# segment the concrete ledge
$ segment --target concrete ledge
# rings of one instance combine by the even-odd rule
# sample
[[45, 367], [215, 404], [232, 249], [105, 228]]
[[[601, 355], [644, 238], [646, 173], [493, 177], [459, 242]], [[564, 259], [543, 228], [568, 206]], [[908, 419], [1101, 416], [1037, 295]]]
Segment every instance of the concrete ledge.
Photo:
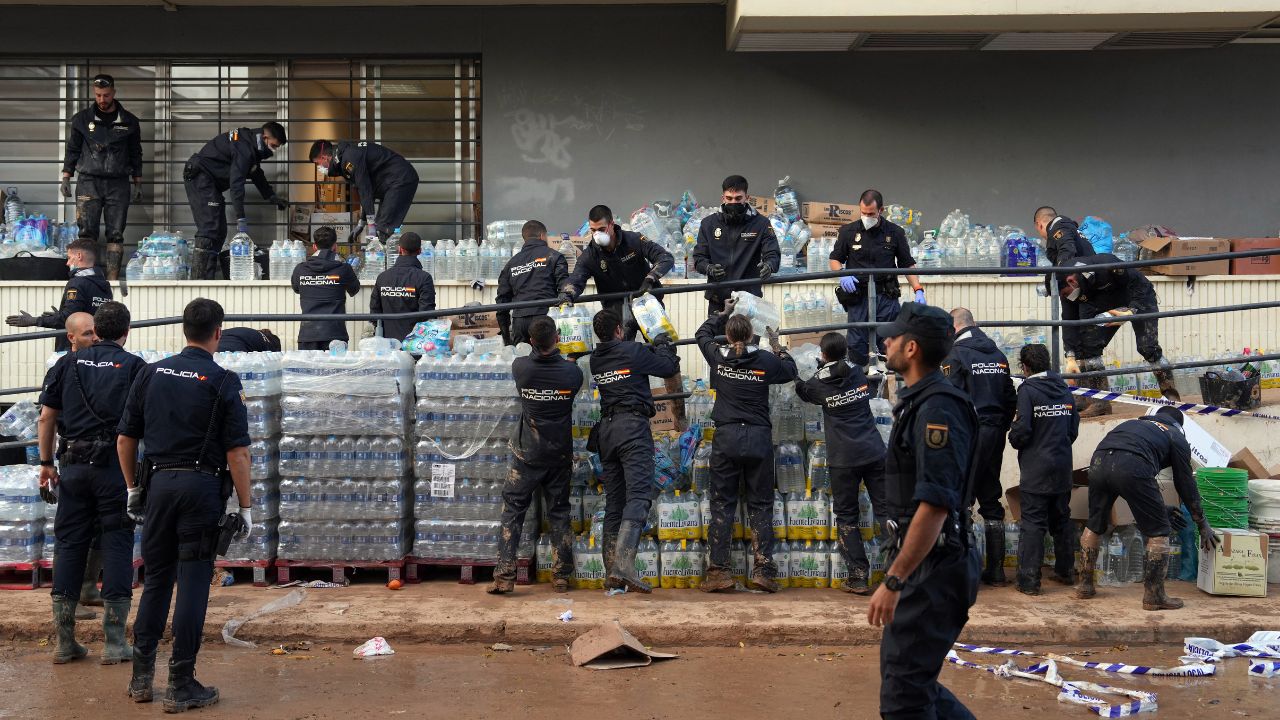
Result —
[[[775, 596], [740, 593], [715, 597], [687, 589], [607, 598], [602, 591], [577, 591], [557, 596], [546, 584], [518, 588], [514, 596], [485, 596], [481, 585], [465, 586], [437, 580], [394, 592], [370, 583], [347, 588], [308, 590], [302, 605], [247, 623], [236, 637], [269, 645], [304, 640], [356, 644], [379, 634], [394, 643], [460, 643], [565, 644], [602, 620], [616, 618], [646, 643], [665, 646], [721, 646], [775, 644], [876, 645], [881, 631], [866, 624], [867, 600], [833, 590], [789, 589]], [[1069, 588], [1045, 581], [1045, 595], [1033, 599], [1008, 588], [982, 590], [961, 640], [986, 644], [1102, 644], [1181, 643], [1185, 636], [1204, 636], [1239, 642], [1256, 630], [1280, 628], [1280, 604], [1273, 599], [1212, 597], [1183, 582], [1169, 583], [1169, 593], [1187, 600], [1185, 609], [1149, 613], [1141, 609], [1141, 584], [1101, 589], [1095, 601], [1075, 601]], [[35, 640], [52, 636], [49, 595], [47, 591], [0, 591], [0, 637], [12, 640]], [[206, 641], [220, 644], [221, 627], [227, 620], [244, 615], [288, 591], [238, 586], [213, 589], [205, 632]], [[101, 642], [101, 621], [80, 621], [77, 632], [81, 641]], [[576, 620], [564, 624], [556, 618], [567, 607], [572, 607]]]

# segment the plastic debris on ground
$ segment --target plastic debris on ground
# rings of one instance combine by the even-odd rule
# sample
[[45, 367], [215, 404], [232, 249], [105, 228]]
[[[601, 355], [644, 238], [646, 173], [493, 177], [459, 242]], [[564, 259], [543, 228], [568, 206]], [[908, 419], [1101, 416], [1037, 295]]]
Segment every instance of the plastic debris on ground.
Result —
[[572, 621], [574, 617], [572, 610], [566, 610], [558, 616], [559, 620], [566, 623]]
[[366, 658], [371, 657], [394, 655], [394, 651], [383, 637], [378, 636], [369, 640], [362, 644], [353, 651], [353, 656]]
[[265, 604], [244, 617], [236, 618], [227, 621], [222, 630], [222, 637], [225, 644], [239, 647], [252, 649], [257, 647], [255, 643], [234, 638], [235, 633], [246, 623], [257, 618], [299, 605], [306, 597], [305, 591], [301, 589], [296, 589], [285, 595]]

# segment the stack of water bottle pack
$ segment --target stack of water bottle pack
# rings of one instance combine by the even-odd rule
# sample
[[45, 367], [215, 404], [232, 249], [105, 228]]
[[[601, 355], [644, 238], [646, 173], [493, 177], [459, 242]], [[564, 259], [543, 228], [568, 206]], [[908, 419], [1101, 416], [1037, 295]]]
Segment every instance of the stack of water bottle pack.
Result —
[[326, 562], [379, 562], [400, 560], [408, 553], [411, 522], [409, 495], [412, 482], [406, 449], [412, 399], [412, 359], [406, 352], [381, 350], [334, 353], [315, 351], [288, 351], [282, 357], [281, 438], [279, 442], [279, 556], [282, 560]]
[[[509, 440], [519, 423], [520, 409], [511, 368], [513, 357], [510, 348], [503, 347], [494, 352], [445, 355], [425, 354], [415, 368], [415, 386], [418, 397], [414, 461], [415, 557], [426, 560], [492, 562], [496, 556], [500, 531], [501, 491], [510, 464]], [[527, 557], [532, 557], [535, 534], [525, 532], [523, 553]], [[537, 530], [537, 512], [532, 510], [526, 517], [526, 528]]]
[[[215, 360], [219, 365], [238, 374], [242, 383], [250, 437], [250, 488], [253, 525], [247, 539], [233, 542], [225, 556], [225, 560], [260, 562], [274, 560], [277, 555], [280, 500], [279, 454], [281, 421], [280, 399], [282, 380], [282, 355], [278, 353], [235, 353], [217, 353]], [[237, 500], [234, 494], [228, 500], [227, 512], [236, 512]]]
[[190, 251], [188, 243], [181, 231], [170, 231], [156, 228], [149, 236], [143, 238], [138, 248], [125, 267], [127, 281], [164, 281], [187, 280], [190, 276]]
[[[39, 467], [31, 465], [0, 466], [0, 564], [32, 563], [42, 558], [42, 547], [46, 537], [46, 504], [39, 494]], [[52, 532], [48, 537], [52, 546]]]

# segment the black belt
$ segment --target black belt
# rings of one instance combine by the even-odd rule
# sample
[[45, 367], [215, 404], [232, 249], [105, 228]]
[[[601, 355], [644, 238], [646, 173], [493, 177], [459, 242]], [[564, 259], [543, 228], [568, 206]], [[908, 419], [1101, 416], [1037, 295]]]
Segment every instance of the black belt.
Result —
[[620, 414], [634, 414], [646, 418], [650, 417], [646, 408], [638, 406], [620, 406], [605, 411], [601, 414], [605, 418], [611, 418]]
[[152, 473], [159, 472], [167, 472], [176, 471], [195, 472], [208, 475], [215, 477], [219, 477], [222, 471], [220, 468], [211, 468], [198, 466], [193, 462], [185, 462], [179, 462], [155, 464], [152, 469]]
[[[889, 519], [885, 521], [889, 547], [893, 549], [900, 549], [907, 534], [913, 517], [902, 517], [897, 520]], [[939, 549], [945, 547], [949, 539], [962, 540], [958, 515], [952, 511], [948, 516], [942, 527], [932, 549]]]

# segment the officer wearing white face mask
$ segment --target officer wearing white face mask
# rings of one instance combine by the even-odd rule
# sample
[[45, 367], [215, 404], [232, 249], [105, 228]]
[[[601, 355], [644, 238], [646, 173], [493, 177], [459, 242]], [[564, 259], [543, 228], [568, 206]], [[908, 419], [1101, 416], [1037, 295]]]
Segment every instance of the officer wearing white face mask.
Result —
[[[881, 217], [883, 197], [879, 190], [867, 189], [860, 197], [861, 219], [841, 227], [829, 259], [829, 267], [833, 272], [848, 268], [910, 268], [915, 266], [903, 228]], [[868, 321], [867, 274], [841, 277], [837, 297], [847, 312], [848, 323]], [[899, 299], [901, 292], [896, 276], [876, 275], [875, 280], [875, 316], [872, 321], [883, 323], [895, 319], [901, 307]], [[849, 360], [862, 367], [868, 364], [867, 330], [863, 328], [850, 328], [847, 334]], [[906, 278], [912, 289], [915, 303], [925, 304], [925, 293], [917, 275], [907, 274]], [[877, 339], [878, 351], [882, 355], [885, 350], [883, 339]]]
[[[632, 292], [642, 294], [660, 285], [659, 279], [672, 270], [674, 259], [670, 252], [641, 234], [624, 230], [614, 222], [612, 211], [606, 205], [596, 205], [589, 212], [589, 230], [592, 242], [587, 245], [577, 260], [574, 270], [563, 284], [559, 298], [560, 304], [571, 304], [583, 291], [589, 279], [593, 279], [598, 293]], [[633, 320], [624, 327], [625, 340], [634, 340], [638, 327]], [[622, 317], [622, 300], [603, 303], [604, 309], [613, 311]]]

